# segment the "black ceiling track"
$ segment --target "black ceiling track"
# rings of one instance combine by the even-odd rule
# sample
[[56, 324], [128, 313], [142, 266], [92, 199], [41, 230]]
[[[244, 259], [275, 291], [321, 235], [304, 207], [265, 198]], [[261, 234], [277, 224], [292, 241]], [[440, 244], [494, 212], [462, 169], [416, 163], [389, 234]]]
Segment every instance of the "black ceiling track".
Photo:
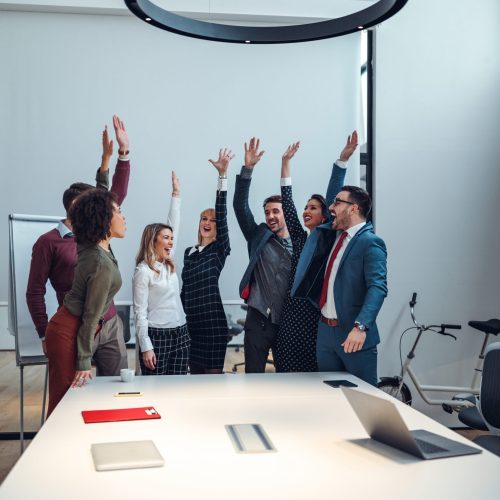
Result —
[[266, 27], [236, 26], [197, 20], [176, 14], [164, 9], [147, 0], [124, 0], [129, 10], [135, 15], [150, 25], [181, 35], [207, 40], [231, 43], [273, 44], [302, 42], [325, 39], [349, 34], [372, 27], [391, 17], [404, 7], [408, 0], [380, 0], [369, 7], [349, 15], [324, 21], [298, 25]]

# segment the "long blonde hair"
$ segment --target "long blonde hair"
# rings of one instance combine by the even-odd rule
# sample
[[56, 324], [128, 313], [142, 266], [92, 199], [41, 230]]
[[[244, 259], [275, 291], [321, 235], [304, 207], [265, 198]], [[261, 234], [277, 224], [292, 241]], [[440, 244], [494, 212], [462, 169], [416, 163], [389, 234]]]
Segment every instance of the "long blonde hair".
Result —
[[[200, 223], [202, 218], [205, 215], [210, 218], [215, 219], [216, 217], [215, 209], [211, 208], [206, 208], [208, 209], [203, 210], [200, 215]], [[202, 242], [201, 232], [198, 226], [198, 246], [201, 246]]]
[[[157, 261], [157, 257], [154, 245], [159, 234], [162, 230], [167, 229], [173, 233], [172, 227], [166, 224], [160, 223], [154, 223], [146, 226], [143, 231], [139, 250], [136, 257], [136, 265], [138, 265], [144, 261], [150, 269], [157, 273], [159, 271], [154, 267], [154, 263]], [[165, 264], [170, 268], [171, 272], [175, 272], [175, 263], [172, 258], [167, 258]]]

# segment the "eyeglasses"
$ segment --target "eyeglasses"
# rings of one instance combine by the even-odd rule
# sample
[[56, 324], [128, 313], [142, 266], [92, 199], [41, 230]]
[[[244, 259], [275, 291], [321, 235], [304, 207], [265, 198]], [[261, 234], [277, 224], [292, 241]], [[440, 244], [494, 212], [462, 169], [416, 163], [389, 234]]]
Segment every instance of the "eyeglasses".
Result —
[[340, 199], [338, 198], [334, 198], [333, 203], [331, 203], [335, 206], [339, 205], [341, 203], [345, 203], [351, 205], [355, 205], [355, 203], [345, 200]]

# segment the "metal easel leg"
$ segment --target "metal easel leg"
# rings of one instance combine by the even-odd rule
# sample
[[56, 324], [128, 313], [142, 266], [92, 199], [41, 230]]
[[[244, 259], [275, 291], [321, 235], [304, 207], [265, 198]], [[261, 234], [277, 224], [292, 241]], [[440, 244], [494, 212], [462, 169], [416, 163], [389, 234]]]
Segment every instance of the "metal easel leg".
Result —
[[47, 395], [48, 381], [48, 363], [46, 366], [44, 389], [43, 398], [41, 416], [41, 426], [43, 426], [45, 420], [46, 404]]
[[19, 366], [20, 370], [20, 453], [22, 454], [24, 450], [24, 395], [23, 372], [24, 368], [22, 364]]

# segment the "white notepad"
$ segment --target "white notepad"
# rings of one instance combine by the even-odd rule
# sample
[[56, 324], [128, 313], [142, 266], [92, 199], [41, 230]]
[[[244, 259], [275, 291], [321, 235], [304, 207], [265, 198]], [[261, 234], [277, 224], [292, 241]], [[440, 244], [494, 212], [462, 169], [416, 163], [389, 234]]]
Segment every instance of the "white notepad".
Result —
[[107, 443], [95, 443], [91, 445], [91, 452], [96, 470], [101, 471], [140, 468], [159, 467], [164, 465], [164, 460], [152, 440], [145, 440], [143, 441], [113, 442]]

